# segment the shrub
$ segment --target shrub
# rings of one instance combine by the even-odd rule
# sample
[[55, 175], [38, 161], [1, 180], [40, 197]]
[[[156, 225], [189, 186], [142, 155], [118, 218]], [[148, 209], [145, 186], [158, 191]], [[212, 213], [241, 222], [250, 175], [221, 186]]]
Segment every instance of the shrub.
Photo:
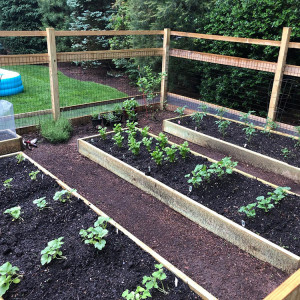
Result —
[[60, 119], [56, 121], [52, 120], [48, 120], [41, 123], [40, 126], [40, 132], [43, 137], [51, 143], [55, 144], [68, 141], [71, 135], [72, 131], [72, 126], [69, 120], [64, 118], [60, 118]]

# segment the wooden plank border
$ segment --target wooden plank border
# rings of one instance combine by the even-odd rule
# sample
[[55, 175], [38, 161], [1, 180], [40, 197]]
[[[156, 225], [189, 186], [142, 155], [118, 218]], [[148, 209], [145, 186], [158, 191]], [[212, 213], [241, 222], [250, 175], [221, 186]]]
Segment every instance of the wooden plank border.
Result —
[[22, 137], [19, 135], [17, 133], [15, 138], [0, 141], [0, 155], [8, 154], [14, 152], [21, 151], [22, 149]]
[[[86, 141], [91, 138], [99, 137], [99, 135], [89, 137], [78, 140], [78, 149], [80, 153], [144, 191], [155, 197], [170, 207], [201, 226], [230, 242], [256, 257], [271, 264], [276, 267], [290, 273], [298, 269], [300, 265], [300, 257], [288, 251], [261, 237], [247, 229], [222, 216], [217, 213], [169, 187], [155, 179], [146, 175], [142, 172], [134, 168], [105, 152], [93, 146]], [[238, 170], [235, 171], [250, 178], [257, 178]], [[261, 180], [260, 181], [273, 187], [276, 186]], [[195, 152], [191, 152], [195, 155], [205, 157]], [[215, 160], [209, 159], [209, 161], [215, 162]]]
[[[179, 278], [189, 286], [191, 290], [204, 299], [209, 300], [217, 300], [217, 298], [215, 297], [190, 278], [177, 268], [168, 261], [161, 256], [132, 234], [119, 224], [112, 219], [108, 222], [119, 230], [131, 240], [160, 263], [177, 277]], [[71, 191], [72, 188], [59, 179], [24, 153], [22, 152], [18, 152], [9, 155], [1, 156], [0, 159], [3, 157], [7, 157], [16, 155], [20, 153], [28, 160], [32, 163], [45, 174], [51, 177], [64, 189]], [[88, 206], [97, 214], [103, 216], [110, 217], [102, 211], [85, 198], [76, 192], [72, 192], [73, 196], [81, 200]]]

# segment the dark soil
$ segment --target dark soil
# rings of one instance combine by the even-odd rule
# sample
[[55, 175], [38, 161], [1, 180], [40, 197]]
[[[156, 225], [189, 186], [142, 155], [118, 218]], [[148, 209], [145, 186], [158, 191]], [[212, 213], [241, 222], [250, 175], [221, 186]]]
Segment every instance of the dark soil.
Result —
[[[287, 274], [259, 260], [192, 222], [151, 196], [88, 159], [80, 155], [77, 150], [77, 139], [98, 133], [90, 124], [86, 125], [75, 127], [72, 139], [66, 144], [52, 145], [40, 139], [38, 148], [26, 153], [72, 187], [76, 187], [77, 191], [93, 203], [145, 243], [214, 295], [220, 299], [262, 299], [287, 278]], [[150, 119], [150, 115], [139, 114], [139, 126], [143, 127], [148, 124], [152, 133], [160, 133], [162, 126], [162, 120], [176, 116], [171, 112], [160, 112], [154, 121]], [[239, 164], [245, 170], [249, 170], [257, 176], [270, 180], [283, 186], [292, 185], [284, 178], [243, 164]], [[220, 160], [224, 155], [190, 143], [191, 149]], [[169, 139], [177, 143], [182, 143], [182, 139], [169, 135]], [[33, 134], [25, 138], [40, 137]]]
[[[203, 183], [197, 188], [193, 188], [189, 193], [189, 185], [184, 175], [191, 173], [197, 165], [203, 164], [210, 165], [211, 163], [201, 157], [190, 155], [186, 160], [182, 159], [178, 152], [176, 155], [177, 161], [173, 163], [165, 162], [159, 167], [149, 154], [144, 145], [141, 145], [141, 150], [140, 154], [135, 156], [128, 150], [127, 143], [128, 138], [126, 133], [123, 133], [124, 138], [123, 147], [119, 148], [110, 137], [104, 140], [96, 138], [89, 140], [91, 144], [99, 148], [138, 169], [144, 173], [160, 181], [183, 194], [234, 221], [239, 224], [245, 219], [247, 229], [257, 233], [280, 246], [284, 246], [294, 253], [300, 256], [300, 238], [298, 234], [300, 231], [300, 199], [298, 196], [290, 195], [283, 200], [273, 209], [267, 213], [260, 209], [256, 209], [257, 214], [255, 218], [251, 219], [247, 218], [243, 213], [239, 213], [238, 209], [242, 206], [255, 202], [258, 196], [268, 196], [268, 192], [275, 190], [253, 179], [248, 178], [240, 174], [235, 172], [231, 175], [225, 175], [221, 178], [215, 176], [208, 182]], [[140, 141], [143, 137], [137, 132], [137, 140]], [[152, 142], [152, 151], [156, 148], [156, 143]]]
[[5, 130], [0, 130], [0, 141], [2, 141], [10, 139], [16, 138], [16, 135], [15, 135], [10, 132], [6, 130], [4, 131]]
[[[243, 130], [246, 126], [233, 122], [232, 121], [227, 129], [224, 139], [222, 135], [218, 130], [218, 126], [216, 122], [218, 119], [212, 116], [205, 116], [200, 128], [188, 115], [180, 120], [180, 125], [189, 128], [193, 130], [197, 129], [196, 131], [212, 136], [240, 146], [288, 163], [295, 166], [300, 167], [300, 154], [299, 156], [300, 145], [296, 146], [298, 140], [293, 139], [288, 137], [272, 133], [268, 134], [258, 130], [255, 131], [255, 135], [250, 139], [250, 145], [244, 130]], [[286, 158], [282, 152], [283, 148], [287, 148], [289, 152]], [[178, 124], [178, 119], [175, 119], [171, 121]]]
[[[20, 205], [22, 213], [22, 219], [12, 221], [12, 217], [6, 214], [0, 220], [1, 235], [0, 246], [0, 265], [8, 261], [19, 268], [23, 276], [20, 284], [13, 284], [11, 289], [5, 295], [5, 299], [120, 299], [124, 289], [134, 290], [141, 282], [145, 275], [150, 276], [155, 269], [154, 264], [157, 262], [122, 233], [117, 231], [113, 226], [108, 225], [109, 233], [106, 238], [107, 244], [101, 252], [90, 245], [84, 245], [79, 235], [80, 229], [92, 226], [97, 219], [97, 215], [80, 200], [73, 197], [69, 203], [56, 202], [52, 199], [55, 192], [61, 190], [57, 183], [50, 177], [40, 172], [37, 176], [37, 180], [32, 181], [28, 174], [38, 169], [26, 160], [17, 165], [15, 157], [13, 157], [0, 159], [0, 182], [12, 177], [12, 188], [6, 190], [1, 184], [0, 191], [0, 210], [2, 215], [5, 209]], [[170, 288], [169, 294], [165, 296], [156, 290], [152, 292], [153, 299], [200, 299], [181, 280], [175, 289], [174, 283], [175, 277], [165, 269], [167, 276], [164, 284]], [[41, 266], [40, 259], [40, 251], [47, 247], [47, 242], [59, 237], [64, 237], [62, 249], [63, 254], [68, 259], [54, 260], [49, 265]], [[32, 201], [45, 196], [51, 208], [39, 211]]]

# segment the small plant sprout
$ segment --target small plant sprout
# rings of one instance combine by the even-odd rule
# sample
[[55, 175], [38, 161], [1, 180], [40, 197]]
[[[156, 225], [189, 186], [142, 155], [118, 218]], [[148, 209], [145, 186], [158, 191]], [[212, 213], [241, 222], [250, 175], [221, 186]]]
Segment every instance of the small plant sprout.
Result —
[[186, 141], [180, 145], [179, 146], [179, 152], [183, 159], [187, 159], [186, 158], [188, 154], [189, 152], [190, 154], [190, 148], [188, 147], [189, 145], [187, 141]]
[[89, 244], [93, 245], [96, 249], [101, 250], [105, 247], [106, 243], [105, 239], [103, 238], [108, 235], [108, 230], [106, 229], [108, 221], [111, 219], [107, 217], [98, 217], [97, 221], [94, 223], [94, 227], [91, 227], [85, 230], [86, 229], [81, 229], [79, 233], [82, 238], [83, 239], [85, 244]]
[[246, 127], [249, 123], [249, 118], [251, 114], [255, 113], [255, 111], [249, 111], [248, 113], [244, 113], [239, 117], [241, 118], [239, 118], [241, 122], [243, 122]]
[[282, 147], [281, 152], [285, 159], [286, 158], [287, 159], [290, 155], [291, 151], [287, 148], [285, 148], [287, 147], [283, 148]]
[[43, 265], [48, 264], [54, 259], [66, 259], [66, 257], [62, 256], [62, 252], [60, 249], [64, 242], [62, 242], [62, 239], [65, 237], [60, 237], [54, 240], [50, 241], [49, 240], [47, 247], [41, 251], [42, 256], [41, 257], [41, 264]]
[[143, 138], [148, 136], [149, 128], [150, 130], [149, 126], [146, 126], [141, 130], [141, 134]]
[[70, 191], [66, 190], [63, 190], [56, 192], [54, 196], [53, 195], [53, 199], [56, 201], [59, 201], [63, 203], [64, 203], [71, 199], [72, 193], [77, 192], [76, 189], [71, 189]]
[[208, 170], [207, 166], [203, 164], [199, 165], [197, 165], [193, 171], [189, 174], [185, 175], [186, 178], [190, 178], [187, 183], [191, 183], [196, 189], [201, 183], [201, 182], [205, 181], [205, 180], [209, 182], [211, 174]]
[[152, 158], [156, 163], [157, 165], [161, 165], [164, 157], [163, 155], [163, 151], [160, 150], [159, 147], [156, 146], [155, 150], [151, 153], [150, 154]]
[[276, 204], [278, 204], [281, 200], [285, 198], [288, 193], [286, 192], [292, 188], [288, 187], [278, 187], [272, 192], [268, 192], [268, 194], [274, 202]]
[[258, 201], [257, 207], [264, 210], [266, 212], [267, 212], [271, 209], [275, 207], [274, 206], [271, 202], [271, 197], [265, 198], [264, 196], [260, 196], [255, 199]]
[[204, 117], [207, 115], [206, 112], [197, 112], [191, 115], [191, 119], [196, 123], [196, 125], [200, 127]]
[[114, 124], [113, 131], [117, 134], [118, 133], [122, 133], [122, 126], [119, 122], [118, 124]]
[[140, 152], [140, 146], [142, 142], [142, 141], [137, 142], [135, 138], [132, 136], [131, 136], [128, 142], [129, 150], [131, 150], [131, 151], [134, 155], [138, 155]]
[[8, 214], [13, 218], [12, 221], [18, 220], [20, 218], [21, 212], [21, 208], [20, 206], [16, 206], [9, 209], [6, 209], [4, 212], [4, 214]]
[[18, 284], [21, 280], [22, 275], [18, 274], [19, 270], [19, 268], [15, 266], [11, 266], [13, 265], [9, 262], [6, 262], [0, 266], [0, 297], [1, 297], [9, 290], [11, 283]]
[[222, 120], [225, 114], [226, 113], [227, 113], [226, 109], [224, 108], [219, 108], [221, 109], [217, 109], [217, 116], [219, 116], [221, 120]]
[[166, 147], [164, 150], [167, 156], [166, 155], [165, 160], [170, 162], [172, 163], [176, 161], [176, 156], [175, 156], [178, 149], [175, 145], [170, 146], [172, 147]]
[[38, 170], [37, 171], [33, 171], [29, 173], [30, 179], [32, 180], [36, 180], [37, 178], [37, 174], [41, 172]]
[[128, 120], [127, 119], [126, 126], [128, 129], [127, 133], [134, 132], [136, 132], [137, 128], [135, 127], [139, 124], [138, 123], [133, 121], [134, 122], [131, 122]]
[[121, 148], [122, 147], [124, 138], [121, 134], [122, 133], [117, 133], [111, 138], [115, 141], [114, 144]]
[[20, 152], [18, 155], [16, 155], [17, 164], [19, 164], [26, 159], [25, 158]]
[[271, 119], [268, 117], [267, 116], [266, 125], [264, 127], [263, 133], [268, 133], [266, 134], [270, 135], [271, 130], [274, 130], [279, 126], [275, 123], [277, 122], [272, 121], [272, 119]]
[[149, 291], [149, 290], [146, 289], [138, 285], [135, 291], [129, 291], [128, 289], [126, 290], [122, 293], [122, 297], [126, 299], [127, 300], [147, 299], [148, 297], [150, 298], [152, 297]]
[[[158, 269], [158, 270], [152, 273], [152, 276], [144, 276], [143, 278], [143, 282], [142, 282], [145, 286], [147, 290], [152, 290], [150, 289], [155, 288], [157, 289], [161, 292], [165, 294], [169, 294], [168, 293], [163, 284], [163, 279], [164, 281], [167, 277], [163, 270], [163, 265], [161, 264], [155, 264], [155, 268]], [[160, 287], [158, 282], [160, 282]]]
[[98, 132], [100, 135], [101, 139], [105, 140], [107, 137], [107, 129], [108, 128], [99, 126], [98, 128]]
[[32, 202], [35, 204], [36, 204], [40, 211], [41, 210], [42, 210], [48, 207], [48, 204], [46, 200], [46, 197], [43, 197], [36, 199]]
[[8, 179], [3, 182], [3, 186], [7, 189], [10, 189], [12, 187], [11, 183], [13, 179], [14, 178], [10, 178]]
[[221, 161], [211, 164], [211, 165], [209, 168], [208, 172], [216, 174], [219, 177], [221, 177], [226, 174], [231, 174], [233, 173], [233, 169], [237, 166], [238, 163], [233, 161], [231, 161], [231, 157], [226, 157], [221, 160]]
[[231, 122], [229, 120], [225, 120], [219, 119], [221, 120], [216, 121], [216, 123], [218, 126], [218, 131], [222, 134], [223, 138], [225, 137], [226, 133], [226, 131]]
[[251, 203], [246, 206], [242, 206], [239, 210], [239, 212], [244, 213], [245, 213], [248, 218], [254, 218], [256, 215], [255, 207], [257, 206], [257, 203]]
[[158, 145], [162, 148], [160, 149], [164, 149], [168, 143], [168, 139], [166, 135], [161, 132], [160, 132], [156, 140], [157, 140], [158, 143], [156, 144]]
[[247, 137], [247, 143], [249, 143], [249, 145], [252, 138], [255, 134], [256, 130], [254, 127], [254, 124], [253, 123], [249, 123], [247, 127], [243, 128], [243, 130], [244, 130]]
[[144, 137], [142, 140], [143, 145], [145, 146], [148, 152], [152, 151], [151, 150], [151, 146], [153, 138], [151, 136], [150, 138]]
[[178, 107], [174, 112], [179, 114], [179, 116], [183, 116], [184, 114], [184, 112], [187, 106], [186, 105], [182, 107]]

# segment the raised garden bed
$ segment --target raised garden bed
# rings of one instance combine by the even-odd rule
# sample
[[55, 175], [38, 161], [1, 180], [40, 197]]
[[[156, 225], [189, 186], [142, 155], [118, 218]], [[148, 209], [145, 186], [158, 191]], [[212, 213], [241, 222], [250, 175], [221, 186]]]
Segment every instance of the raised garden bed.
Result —
[[21, 151], [22, 144], [22, 140], [20, 135], [15, 134], [9, 130], [0, 130], [0, 155], [4, 155], [10, 153]]
[[[245, 126], [240, 122], [230, 120], [230, 124], [226, 131], [225, 138], [218, 130], [218, 126], [215, 122], [221, 119], [216, 116], [208, 115], [203, 118], [200, 126], [193, 121], [190, 116], [178, 117], [163, 121], [163, 130], [166, 132], [202, 146], [217, 150], [233, 157], [234, 159], [242, 161], [263, 169], [286, 177], [300, 183], [300, 146], [295, 147], [297, 141], [284, 134], [272, 131], [270, 134], [261, 132], [262, 130], [257, 129], [253, 137], [252, 136], [249, 144], [244, 130]], [[285, 148], [289, 150], [285, 157], [282, 151]]]
[[[154, 196], [175, 210], [207, 229], [224, 238], [260, 259], [264, 260], [281, 269], [290, 272], [298, 269], [300, 264], [299, 251], [299, 197], [291, 194], [280, 203], [279, 207], [268, 213], [258, 211], [255, 219], [247, 219], [245, 215], [238, 212], [239, 207], [255, 201], [256, 197], [264, 195], [274, 190], [275, 186], [271, 184], [267, 185], [251, 176], [237, 170], [232, 175], [220, 180], [215, 180], [205, 187], [190, 190], [185, 175], [191, 173], [197, 164], [208, 164], [216, 161], [205, 158], [196, 153], [192, 153], [186, 160], [179, 160], [175, 163], [164, 163], [162, 167], [155, 164], [151, 159], [146, 148], [142, 145], [140, 155], [135, 156], [130, 153], [126, 147], [118, 148], [110, 138], [103, 142], [98, 135], [90, 137], [78, 140], [79, 152], [150, 194]], [[245, 220], [245, 228], [239, 225]], [[289, 251], [277, 245], [289, 247]]]
[[[0, 179], [2, 184], [7, 178], [13, 178], [10, 189], [1, 184], [0, 188], [1, 202], [0, 201], [1, 212], [9, 208], [21, 205], [21, 218], [14, 221], [6, 214], [0, 219], [1, 233], [1, 246], [0, 257], [1, 264], [8, 261], [19, 268], [22, 275], [21, 282], [13, 285], [11, 289], [4, 294], [4, 299], [75, 299], [79, 297], [85, 299], [121, 299], [122, 294], [126, 289], [133, 290], [140, 285], [144, 275], [150, 276], [154, 270], [154, 264], [158, 262], [164, 265], [168, 270], [165, 270], [167, 277], [165, 286], [170, 287], [169, 295], [164, 295], [156, 290], [152, 294], [153, 299], [201, 299], [190, 288], [204, 299], [215, 299], [215, 298], [127, 231], [111, 219], [108, 226], [109, 233], [106, 237], [106, 246], [100, 252], [91, 245], [85, 245], [79, 234], [79, 230], [90, 228], [97, 219], [97, 215], [107, 216], [77, 193], [73, 191], [71, 200], [64, 203], [53, 200], [54, 193], [63, 189], [71, 189], [24, 154], [22, 155], [27, 159], [18, 164], [15, 155], [1, 156], [0, 161], [1, 174]], [[42, 266], [40, 261], [41, 256], [40, 252], [47, 246], [47, 242], [60, 237], [64, 237], [62, 249], [63, 254], [68, 259], [54, 260], [49, 264]], [[39, 210], [32, 200], [45, 196], [50, 209]], [[29, 172], [40, 170], [34, 181], [30, 179]], [[175, 288], [175, 275], [179, 280], [178, 286]]]

